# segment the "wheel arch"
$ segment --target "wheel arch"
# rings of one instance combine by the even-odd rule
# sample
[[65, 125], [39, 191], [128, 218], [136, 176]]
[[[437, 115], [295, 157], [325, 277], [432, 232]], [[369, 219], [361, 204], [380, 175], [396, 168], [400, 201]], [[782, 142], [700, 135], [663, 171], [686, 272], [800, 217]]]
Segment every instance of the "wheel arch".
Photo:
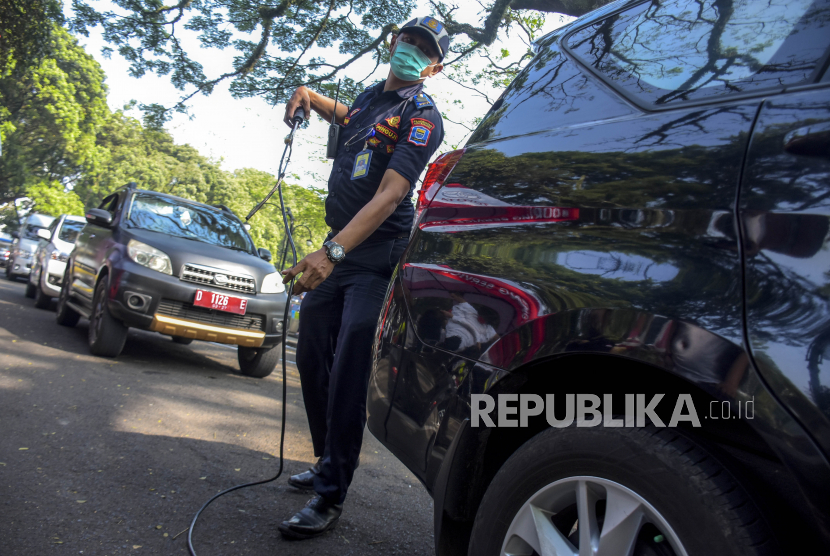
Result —
[[[440, 475], [435, 491], [436, 550], [438, 555], [465, 554], [476, 513], [486, 490], [499, 470], [515, 451], [539, 433], [550, 428], [543, 418], [537, 418], [537, 425], [526, 428], [471, 428], [468, 420], [453, 443], [452, 457]], [[648, 400], [652, 393], [666, 393], [669, 400], [672, 393], [690, 393], [697, 409], [720, 400], [683, 377], [645, 362], [610, 354], [576, 353], [544, 358], [520, 366], [494, 383], [487, 391], [490, 395], [533, 393], [593, 393], [614, 391], [621, 383], [627, 393], [645, 393]], [[680, 426], [677, 430], [710, 450], [727, 467], [735, 471], [749, 490], [751, 485], [766, 486], [772, 476], [777, 483], [776, 488], [750, 489], [765, 494], [759, 503], [764, 513], [779, 512], [789, 528], [806, 529], [803, 519], [784, 509], [794, 504], [793, 499], [783, 500], [782, 491], [790, 491], [795, 498], [799, 490], [774, 450], [755, 429], [742, 419], [719, 420], [705, 419], [699, 414], [701, 427]], [[669, 416], [673, 407], [667, 407]]]

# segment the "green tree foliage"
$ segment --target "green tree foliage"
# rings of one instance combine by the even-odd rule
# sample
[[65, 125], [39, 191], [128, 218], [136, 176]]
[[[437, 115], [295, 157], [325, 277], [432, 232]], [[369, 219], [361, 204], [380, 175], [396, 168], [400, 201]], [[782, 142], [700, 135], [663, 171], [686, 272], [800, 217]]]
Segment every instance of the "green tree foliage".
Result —
[[[231, 92], [238, 97], [262, 96], [270, 103], [284, 102], [297, 86], [308, 85], [329, 91], [339, 72], [365, 56], [379, 64], [388, 61], [388, 39], [411, 17], [416, 4], [411, 0], [286, 0], [264, 3], [257, 0], [182, 0], [165, 5], [159, 0], [111, 0], [118, 9], [100, 10], [89, 0], [73, 0], [73, 29], [85, 35], [91, 27], [102, 26], [108, 54], [115, 49], [131, 63], [131, 73], [138, 77], [148, 72], [170, 76], [171, 82], [184, 93], [175, 109], [184, 111], [188, 100], [198, 93], [209, 94], [218, 83], [229, 79]], [[495, 0], [479, 13], [480, 25], [458, 22], [459, 6], [432, 1], [433, 13], [445, 22], [448, 32], [460, 40], [446, 61], [457, 60], [495, 42], [499, 32], [517, 20], [531, 31], [538, 22], [540, 13], [556, 13], [578, 16], [606, 3], [610, 0]], [[182, 39], [185, 35], [196, 35], [202, 47], [234, 49], [238, 54], [232, 66], [220, 75], [209, 76]], [[158, 105], [146, 105], [151, 122], [158, 125], [170, 117], [169, 109]], [[350, 100], [364, 85], [346, 78], [342, 92], [344, 101]], [[319, 48], [337, 50], [335, 59], [314, 54]], [[508, 66], [505, 70], [509, 77], [516, 68]]]
[[39, 61], [48, 51], [51, 35], [54, 29], [53, 23], [62, 23], [61, 2], [57, 0], [3, 0], [0, 4], [0, 77], [5, 77], [13, 73], [18, 74]]
[[[298, 260], [307, 254], [321, 247], [328, 230], [324, 222], [325, 210], [324, 205], [325, 191], [314, 187], [308, 188], [296, 185], [283, 185], [283, 196], [285, 204], [294, 216], [294, 228], [292, 233], [297, 250]], [[243, 169], [232, 173], [233, 178], [224, 190], [224, 198], [217, 190], [215, 203], [225, 204], [243, 218], [257, 202], [266, 196], [276, 182], [276, 178], [271, 174], [253, 169]], [[285, 247], [285, 233], [280, 208], [279, 197], [275, 194], [271, 199], [251, 220], [251, 235], [258, 246], [269, 248], [274, 256], [275, 264], [279, 263], [280, 254]], [[286, 260], [292, 262], [290, 248]], [[310, 238], [312, 245], [306, 244]]]
[[41, 182], [30, 187], [27, 192], [28, 202], [22, 205], [25, 212], [35, 212], [57, 217], [63, 214], [82, 215], [84, 211], [84, 206], [77, 194], [72, 191], [67, 191], [60, 182], [45, 183]]
[[49, 54], [17, 76], [7, 75], [0, 79], [0, 133], [3, 143], [3, 154], [0, 158], [0, 201], [9, 201], [26, 195], [27, 188], [40, 184], [66, 183], [76, 177], [80, 166], [93, 163], [97, 155], [96, 133], [107, 117], [109, 110], [106, 104], [104, 74], [98, 63], [81, 48], [65, 29], [54, 25], [48, 47]]

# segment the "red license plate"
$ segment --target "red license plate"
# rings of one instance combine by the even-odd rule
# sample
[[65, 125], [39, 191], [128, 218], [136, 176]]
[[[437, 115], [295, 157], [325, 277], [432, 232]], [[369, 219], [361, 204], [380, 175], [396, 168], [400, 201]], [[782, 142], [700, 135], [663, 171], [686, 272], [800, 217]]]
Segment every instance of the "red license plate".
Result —
[[246, 313], [248, 299], [234, 297], [218, 293], [201, 290], [197, 290], [193, 305], [243, 315]]

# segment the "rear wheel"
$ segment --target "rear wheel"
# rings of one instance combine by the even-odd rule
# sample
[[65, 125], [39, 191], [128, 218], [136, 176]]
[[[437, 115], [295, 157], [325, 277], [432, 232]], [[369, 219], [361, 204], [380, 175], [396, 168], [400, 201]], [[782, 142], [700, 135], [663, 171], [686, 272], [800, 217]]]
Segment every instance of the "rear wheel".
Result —
[[51, 301], [51, 297], [45, 294], [43, 290], [44, 287], [42, 281], [42, 270], [39, 274], [38, 280], [36, 282], [35, 307], [42, 309], [48, 309], [50, 305]]
[[27, 282], [25, 290], [25, 297], [32, 299], [36, 296], [36, 287], [32, 280], [34, 272], [30, 272], [28, 279], [27, 277]]
[[192, 338], [183, 337], [179, 336], [173, 336], [172, 339], [175, 343], [183, 345], [188, 345], [192, 343], [194, 339]]
[[56, 315], [56, 320], [59, 325], [70, 327], [74, 327], [80, 318], [80, 314], [68, 305], [71, 284], [69, 264], [67, 266], [62, 283], [61, 291], [58, 300]]
[[238, 347], [238, 358], [240, 370], [244, 375], [257, 378], [263, 378], [271, 374], [279, 361], [280, 357], [280, 344], [269, 348], [260, 348]]
[[127, 337], [128, 329], [122, 322], [113, 317], [109, 311], [107, 303], [107, 278], [103, 278], [98, 283], [95, 290], [92, 312], [90, 317], [88, 342], [91, 354], [106, 357], [115, 357], [122, 351]]
[[491, 483], [478, 510], [469, 547], [470, 556], [607, 554], [625, 556], [755, 556], [775, 554], [774, 544], [757, 508], [732, 475], [704, 449], [672, 429], [585, 428], [547, 429], [525, 444], [504, 464]]

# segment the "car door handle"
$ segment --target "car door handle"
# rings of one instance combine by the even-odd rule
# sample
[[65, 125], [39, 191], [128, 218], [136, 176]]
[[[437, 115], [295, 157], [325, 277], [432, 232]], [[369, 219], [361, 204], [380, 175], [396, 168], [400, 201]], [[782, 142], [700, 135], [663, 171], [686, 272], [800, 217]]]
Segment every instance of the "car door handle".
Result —
[[789, 153], [794, 155], [830, 158], [830, 122], [824, 122], [804, 127], [795, 130], [787, 134], [784, 139], [784, 150]]

